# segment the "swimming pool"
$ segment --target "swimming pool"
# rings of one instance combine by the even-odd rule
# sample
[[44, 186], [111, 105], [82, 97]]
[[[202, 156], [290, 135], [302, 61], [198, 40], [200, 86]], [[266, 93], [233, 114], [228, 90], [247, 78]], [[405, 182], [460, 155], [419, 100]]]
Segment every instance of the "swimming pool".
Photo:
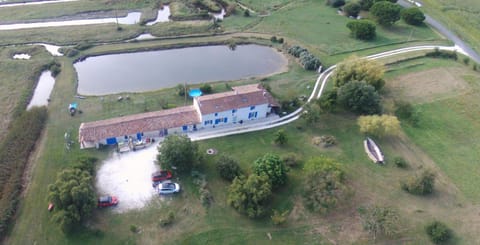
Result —
[[197, 97], [202, 95], [202, 93], [200, 89], [191, 89], [189, 92], [189, 96], [192, 97]]

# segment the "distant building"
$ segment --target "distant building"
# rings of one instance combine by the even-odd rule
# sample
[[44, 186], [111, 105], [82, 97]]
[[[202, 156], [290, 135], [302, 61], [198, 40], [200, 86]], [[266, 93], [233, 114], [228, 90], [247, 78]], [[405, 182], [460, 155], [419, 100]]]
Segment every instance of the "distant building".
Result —
[[212, 128], [229, 124], [242, 123], [250, 120], [254, 120], [267, 117], [268, 114], [273, 112], [272, 108], [278, 107], [277, 103], [268, 91], [258, 84], [252, 84], [243, 86], [233, 87], [232, 91], [196, 97], [194, 98], [193, 106], [187, 106], [166, 110], [138, 114], [97, 121], [81, 123], [79, 130], [79, 139], [81, 148], [87, 148], [98, 147], [101, 145], [111, 145], [131, 138], [140, 139], [144, 137], [156, 138], [165, 136], [172, 133], [185, 133], [194, 131], [204, 128]]

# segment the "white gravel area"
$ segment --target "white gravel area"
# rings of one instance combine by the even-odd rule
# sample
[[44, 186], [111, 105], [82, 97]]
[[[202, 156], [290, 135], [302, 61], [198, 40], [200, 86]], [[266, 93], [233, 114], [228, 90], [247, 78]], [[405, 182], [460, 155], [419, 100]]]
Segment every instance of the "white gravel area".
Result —
[[119, 153], [113, 153], [111, 157], [103, 162], [97, 172], [96, 179], [96, 186], [99, 195], [111, 195], [119, 197], [119, 204], [112, 209], [117, 212], [123, 212], [135, 209], [140, 209], [144, 207], [150, 202], [153, 197], [159, 197], [152, 185], [151, 178], [151, 174], [160, 168], [154, 162], [158, 151], [156, 146], [152, 145], [144, 149], [133, 152]]

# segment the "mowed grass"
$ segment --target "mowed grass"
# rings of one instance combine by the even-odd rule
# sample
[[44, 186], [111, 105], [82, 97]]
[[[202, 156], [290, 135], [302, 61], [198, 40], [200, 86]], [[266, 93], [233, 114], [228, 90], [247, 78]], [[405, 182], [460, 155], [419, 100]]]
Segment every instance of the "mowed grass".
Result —
[[410, 42], [412, 43], [426, 41], [437, 41], [441, 38], [434, 32], [426, 26], [415, 27], [407, 25], [400, 21], [390, 28], [384, 28], [377, 25], [377, 36], [375, 40], [368, 42], [357, 40], [350, 36], [350, 32], [346, 25], [351, 19], [337, 14], [337, 9], [326, 6], [323, 1], [302, 1], [292, 2], [273, 12], [269, 16], [263, 17], [259, 24], [250, 29], [256, 32], [262, 32], [285, 37], [289, 37], [289, 44], [301, 44], [316, 54], [325, 56], [345, 53], [387, 45], [406, 43]]
[[[471, 70], [462, 64], [443, 60], [420, 59], [405, 63], [415, 64], [409, 72], [421, 72], [436, 67], [441, 70], [451, 72], [457, 81], [457, 88], [453, 87], [448, 91], [444, 91], [436, 96], [429, 96], [424, 94], [423, 98], [409, 97], [421, 113], [419, 126], [415, 128], [405, 123], [404, 128], [409, 137], [426, 151], [446, 174], [469, 199], [475, 203], [480, 202], [480, 192], [477, 188], [480, 184], [480, 164], [478, 164], [480, 144], [477, 139], [480, 135], [479, 113], [480, 109], [480, 74]], [[437, 74], [442, 74], [432, 80], [438, 80], [437, 86], [447, 86], [456, 81], [443, 81], [450, 78], [449, 73], [443, 74], [439, 69]], [[420, 85], [433, 79], [425, 76], [424, 80], [419, 79], [414, 82]], [[426, 87], [415, 87], [419, 90], [430, 90]], [[433, 88], [429, 91], [434, 91], [439, 89]], [[403, 75], [397, 72], [397, 77]], [[394, 83], [396, 78], [390, 78]]]
[[424, 0], [422, 2], [424, 6], [424, 10], [426, 12], [459, 35], [462, 39], [467, 41], [473, 49], [480, 53], [480, 20], [479, 16], [480, 6], [480, 1], [474, 0], [465, 0], [461, 1], [449, 0]]

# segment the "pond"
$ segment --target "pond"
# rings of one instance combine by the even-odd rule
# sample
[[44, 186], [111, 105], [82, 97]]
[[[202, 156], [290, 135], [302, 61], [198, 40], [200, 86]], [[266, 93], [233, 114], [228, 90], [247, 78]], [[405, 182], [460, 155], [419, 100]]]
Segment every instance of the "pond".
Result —
[[27, 110], [34, 106], [44, 106], [48, 104], [48, 102], [50, 95], [55, 83], [55, 80], [52, 75], [50, 71], [44, 71], [41, 75], [38, 82], [34, 92], [34, 94], [28, 106], [27, 105]]
[[106, 55], [94, 57], [90, 57], [83, 61], [74, 64], [78, 77], [78, 93], [82, 95], [103, 95], [124, 92], [142, 92], [174, 87], [178, 84], [199, 84], [216, 81], [230, 81], [253, 77], [264, 76], [281, 72], [285, 70], [288, 62], [284, 55], [272, 48], [258, 45], [239, 45], [234, 51], [225, 46], [207, 46], [155, 51]]

